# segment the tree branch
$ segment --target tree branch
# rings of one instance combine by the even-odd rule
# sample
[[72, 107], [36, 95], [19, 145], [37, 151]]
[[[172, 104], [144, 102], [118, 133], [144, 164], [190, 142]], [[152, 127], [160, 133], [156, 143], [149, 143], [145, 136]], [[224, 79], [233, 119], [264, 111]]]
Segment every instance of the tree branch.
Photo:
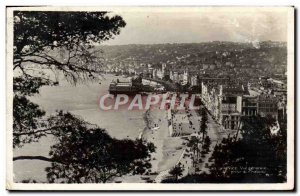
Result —
[[52, 133], [47, 133], [47, 131], [50, 131], [56, 128], [60, 128], [58, 127], [53, 127], [49, 128], [41, 130], [34, 131], [21, 133], [13, 133], [14, 136], [30, 135], [36, 134], [39, 133], [51, 134]]
[[13, 157], [13, 161], [22, 160], [38, 160], [50, 162], [55, 162], [63, 164], [65, 164], [60, 161], [55, 159], [42, 156], [16, 156], [18, 157]]

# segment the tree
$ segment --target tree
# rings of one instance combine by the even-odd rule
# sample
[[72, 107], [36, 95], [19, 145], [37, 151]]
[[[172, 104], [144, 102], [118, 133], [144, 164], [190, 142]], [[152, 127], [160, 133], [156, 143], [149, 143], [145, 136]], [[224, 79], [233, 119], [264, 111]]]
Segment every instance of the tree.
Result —
[[178, 92], [182, 92], [182, 87], [180, 83], [178, 82], [176, 82], [175, 85], [175, 91]]
[[102, 51], [96, 49], [96, 45], [113, 38], [126, 24], [120, 16], [113, 16], [105, 12], [50, 12], [28, 11], [14, 11], [14, 39], [13, 68], [14, 74], [13, 89], [14, 93], [13, 108], [13, 147], [20, 147], [26, 143], [36, 142], [42, 137], [50, 134], [56, 136], [56, 143], [52, 146], [48, 157], [38, 156], [24, 156], [14, 157], [13, 160], [35, 159], [52, 162], [51, 167], [47, 168], [49, 182], [105, 182], [115, 176], [121, 175], [129, 172], [140, 173], [151, 167], [149, 155], [155, 150], [153, 145], [140, 140], [119, 140], [112, 138], [102, 129], [88, 123], [70, 113], [61, 111], [54, 115], [48, 116], [38, 105], [31, 102], [28, 97], [39, 93], [41, 87], [47, 85], [58, 85], [60, 76], [62, 76], [73, 85], [90, 80], [96, 80], [100, 77], [103, 70]]
[[162, 79], [162, 80], [166, 81], [170, 81], [170, 76], [168, 75], [164, 75]]
[[50, 157], [36, 156], [26, 156], [14, 157], [14, 160], [27, 159], [36, 159], [51, 162], [51, 167], [46, 168], [48, 181], [52, 183], [54, 182], [69, 183], [97, 183], [102, 182], [104, 183], [114, 177], [123, 175], [130, 172], [142, 174], [151, 167], [150, 160], [150, 153], [154, 152], [155, 149], [152, 143], [147, 143], [141, 140], [130, 140], [126, 139], [122, 140], [118, 140], [109, 136], [106, 131], [86, 122], [79, 118], [67, 112], [67, 113], [60, 111], [57, 115], [51, 116], [48, 120], [49, 124], [53, 127], [51, 134], [56, 137], [56, 143], [52, 145], [49, 154]]
[[274, 124], [274, 119], [267, 117], [254, 117], [246, 117], [242, 118], [241, 137], [237, 138], [235, 136], [226, 138], [223, 138], [222, 142], [215, 146], [212, 156], [213, 163], [209, 168], [209, 173], [205, 173], [188, 175], [176, 181], [169, 180], [165, 180], [162, 182], [171, 183], [252, 183], [279, 183], [286, 182], [286, 169], [287, 165], [286, 160], [286, 121], [279, 121], [280, 129], [277, 134], [272, 135], [270, 129]]
[[243, 179], [248, 178], [249, 182], [252, 178], [254, 182], [260, 178], [275, 181], [282, 182], [286, 180], [286, 143], [281, 141], [286, 141], [286, 127], [281, 126], [279, 133], [276, 135], [272, 135], [270, 129], [274, 124], [274, 120], [267, 117], [246, 117], [242, 119], [241, 138], [229, 137], [225, 139], [219, 144], [216, 146], [212, 155], [214, 162], [210, 169], [211, 174], [217, 178], [238, 179]]
[[120, 16], [109, 17], [106, 12], [47, 12], [25, 11], [14, 11], [14, 56], [13, 61], [14, 67], [14, 71], [19, 71], [21, 75], [20, 77], [30, 81], [37, 78], [41, 79], [39, 86], [46, 82], [50, 84], [49, 75], [46, 75], [45, 70], [57, 72], [62, 72], [64, 76], [74, 83], [86, 79], [92, 79], [98, 76], [102, 66], [101, 56], [101, 51], [95, 50], [94, 45], [110, 39], [115, 35], [119, 34], [122, 27], [126, 24]]
[[175, 177], [175, 180], [178, 181], [178, 178], [183, 175], [183, 165], [182, 167], [181, 163], [179, 163], [169, 171], [169, 174]]
[[191, 83], [187, 82], [188, 83], [182, 86], [182, 91], [184, 92], [188, 92], [190, 89], [189, 90], [190, 86], [190, 84]]
[[200, 132], [202, 135], [202, 147], [204, 144], [205, 136], [207, 133], [207, 123], [208, 119], [206, 110], [203, 106], [200, 110], [201, 120], [200, 128]]
[[210, 144], [211, 146], [211, 141], [209, 136], [206, 136], [204, 141], [203, 150], [204, 151], [207, 153], [208, 151], [209, 153]]
[[187, 144], [188, 148], [189, 146], [190, 148], [193, 153], [192, 157], [193, 163], [194, 166], [196, 163], [196, 158], [195, 160], [196, 156], [198, 159], [199, 153], [199, 138], [197, 137], [191, 137], [188, 142]]
[[[27, 11], [14, 11], [14, 69], [19, 68], [24, 74], [28, 74], [30, 64], [38, 64], [40, 68], [55, 68], [63, 72], [74, 80], [79, 78], [74, 76], [84, 76], [82, 75], [97, 73], [100, 67], [97, 63], [96, 58], [89, 49], [93, 48], [93, 44], [100, 43], [107, 40], [120, 33], [120, 29], [126, 24], [120, 16], [109, 17], [106, 12], [49, 12]], [[56, 53], [62, 51], [63, 56]]]
[[95, 49], [95, 45], [112, 38], [120, 33], [120, 29], [126, 24], [120, 16], [115, 16], [109, 17], [106, 12], [49, 12], [27, 11], [14, 11], [14, 38], [13, 69], [15, 77], [13, 83], [14, 98], [13, 103], [13, 133], [14, 137], [13, 141], [14, 147], [21, 146], [25, 143], [29, 143], [38, 139], [51, 131], [51, 127], [47, 126], [47, 121], [45, 118], [45, 112], [40, 109], [38, 105], [30, 102], [26, 97], [39, 93], [40, 86], [49, 85], [59, 85], [55, 75], [61, 74], [69, 81], [75, 84], [80, 81], [97, 79], [101, 74], [102, 65], [101, 52]]

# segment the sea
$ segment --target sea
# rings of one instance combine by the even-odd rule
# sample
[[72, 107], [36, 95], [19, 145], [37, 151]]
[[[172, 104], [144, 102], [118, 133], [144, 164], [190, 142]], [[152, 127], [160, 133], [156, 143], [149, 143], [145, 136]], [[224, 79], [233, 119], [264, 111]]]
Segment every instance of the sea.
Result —
[[[105, 129], [113, 137], [120, 139], [128, 138], [133, 139], [138, 138], [141, 134], [146, 126], [143, 117], [145, 110], [134, 110], [129, 112], [125, 109], [104, 111], [99, 108], [99, 100], [101, 96], [108, 93], [109, 84], [114, 80], [121, 77], [108, 74], [102, 76], [98, 82], [87, 82], [74, 85], [66, 81], [61, 81], [58, 86], [45, 86], [40, 89], [40, 93], [30, 98], [31, 101], [38, 104], [49, 115], [53, 114], [57, 111], [61, 110], [68, 111], [89, 122]], [[39, 182], [47, 182], [45, 168], [51, 165], [49, 162], [34, 160], [18, 160], [13, 163], [14, 182], [20, 182], [23, 180], [35, 180]], [[48, 156], [50, 148], [56, 141], [54, 137], [49, 135], [40, 139], [39, 142], [27, 144], [20, 148], [15, 148], [13, 154], [15, 156], [36, 155]]]

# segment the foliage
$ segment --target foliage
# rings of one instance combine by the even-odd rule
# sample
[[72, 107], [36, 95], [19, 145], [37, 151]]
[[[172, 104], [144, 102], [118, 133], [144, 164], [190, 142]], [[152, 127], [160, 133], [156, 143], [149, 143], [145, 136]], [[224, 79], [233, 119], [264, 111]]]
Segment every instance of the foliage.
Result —
[[211, 143], [210, 137], [208, 136], [206, 136], [204, 140], [203, 150], [207, 153], [209, 150]]
[[40, 109], [38, 105], [31, 102], [24, 96], [22, 96], [14, 95], [13, 102], [14, 105], [13, 110], [13, 147], [20, 147], [24, 145], [26, 143], [36, 142], [41, 137], [46, 135], [47, 131], [50, 131], [46, 128], [46, 124], [43, 120], [42, 117], [44, 117], [45, 113], [44, 111]]
[[15, 75], [13, 81], [14, 100], [13, 101], [13, 141], [14, 147], [21, 146], [25, 143], [36, 141], [42, 136], [49, 133], [51, 129], [46, 122], [45, 112], [37, 105], [30, 102], [26, 96], [31, 96], [38, 93], [40, 88], [45, 85], [57, 85], [58, 81], [53, 76], [52, 72], [59, 74], [60, 72], [70, 81], [76, 84], [79, 80], [94, 79], [100, 74], [102, 65], [99, 57], [99, 53], [93, 50], [95, 44], [99, 43], [112, 38], [120, 33], [120, 28], [124, 27], [125, 23], [120, 16], [110, 16], [105, 12], [49, 12], [27, 11], [14, 11], [14, 45], [13, 62]]
[[49, 154], [52, 160], [51, 167], [46, 168], [48, 181], [50, 182], [79, 183], [95, 183], [106, 182], [113, 177], [122, 175], [130, 172], [143, 174], [151, 165], [149, 162], [151, 153], [155, 150], [152, 143], [146, 143], [141, 140], [132, 140], [126, 139], [122, 140], [118, 140], [109, 136], [106, 131], [88, 123], [69, 113], [59, 112], [58, 115], [52, 116], [50, 117], [49, 122], [55, 128], [52, 133], [56, 136], [56, 144], [52, 146]]
[[183, 170], [184, 172], [183, 167], [181, 164], [182, 163], [179, 163], [169, 171], [169, 174], [175, 177], [176, 181], [177, 181], [179, 177], [183, 175]]
[[242, 137], [240, 138], [228, 137], [215, 147], [212, 157], [214, 163], [210, 168], [211, 175], [218, 178], [241, 179], [251, 176], [261, 176], [264, 178], [271, 178], [285, 180], [286, 176], [286, 141], [286, 137], [284, 133], [286, 133], [286, 127], [282, 126], [278, 134], [273, 136], [270, 131], [270, 127], [274, 125], [274, 120], [264, 117], [256, 116], [258, 117], [245, 117], [242, 121], [243, 124], [241, 132]]
[[109, 17], [106, 12], [47, 12], [25, 11], [14, 11], [14, 60], [13, 58], [14, 70], [21, 71], [22, 77], [26, 77], [26, 80], [31, 80], [37, 77], [45, 80], [49, 80], [49, 76], [42, 70], [49, 70], [62, 72], [66, 78], [75, 83], [79, 80], [97, 77], [101, 68], [101, 58], [99, 58], [99, 50], [92, 50], [95, 45], [112, 38], [120, 33], [120, 28], [125, 27], [125, 23], [120, 16], [115, 16]]
[[39, 93], [40, 86], [41, 87], [47, 85], [56, 85], [58, 84], [49, 80], [44, 79], [40, 77], [33, 77], [27, 76], [26, 78], [24, 77], [14, 77], [13, 80], [13, 92], [18, 95], [21, 96], [21, 95], [28, 96], [30, 96]]
[[162, 182], [167, 183], [281, 183], [286, 181], [286, 169], [287, 165], [286, 158], [286, 121], [279, 122], [280, 126], [278, 134], [272, 135], [269, 128], [274, 125], [275, 120], [268, 117], [254, 117], [246, 117], [242, 119], [243, 125], [241, 131], [242, 137], [239, 138], [233, 137], [224, 138], [221, 143], [216, 145], [212, 155], [213, 164], [209, 168], [209, 173], [205, 173], [188, 175], [178, 180], [167, 179]]
[[206, 109], [203, 106], [200, 110], [201, 119], [200, 128], [200, 132], [202, 135], [202, 144], [204, 144], [205, 135], [207, 134], [207, 124], [208, 118]]
[[200, 141], [198, 137], [191, 137], [188, 142], [187, 144], [188, 148], [189, 146], [192, 152], [193, 152], [192, 157], [192, 162], [194, 166], [196, 163], [196, 161], [199, 155], [199, 145]]

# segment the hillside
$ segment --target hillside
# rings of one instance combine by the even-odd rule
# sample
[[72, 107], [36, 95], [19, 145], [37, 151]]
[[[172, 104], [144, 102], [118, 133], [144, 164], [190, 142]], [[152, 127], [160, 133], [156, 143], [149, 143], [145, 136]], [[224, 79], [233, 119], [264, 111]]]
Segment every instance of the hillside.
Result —
[[287, 61], [287, 50], [286, 43], [278, 42], [262, 42], [254, 44], [248, 43], [224, 42], [215, 41], [214, 42], [183, 44], [166, 44], [144, 45], [129, 45], [107, 46], [97, 46], [104, 52], [104, 56], [107, 64], [111, 64], [115, 66], [123, 66], [130, 65], [135, 67], [141, 64], [150, 64], [154, 67], [160, 67], [161, 63], [166, 63], [168, 67], [173, 68], [182, 68], [182, 67], [194, 69], [207, 69], [212, 71], [216, 70], [228, 72], [230, 70], [234, 69], [235, 72], [260, 72], [269, 75], [285, 73]]

